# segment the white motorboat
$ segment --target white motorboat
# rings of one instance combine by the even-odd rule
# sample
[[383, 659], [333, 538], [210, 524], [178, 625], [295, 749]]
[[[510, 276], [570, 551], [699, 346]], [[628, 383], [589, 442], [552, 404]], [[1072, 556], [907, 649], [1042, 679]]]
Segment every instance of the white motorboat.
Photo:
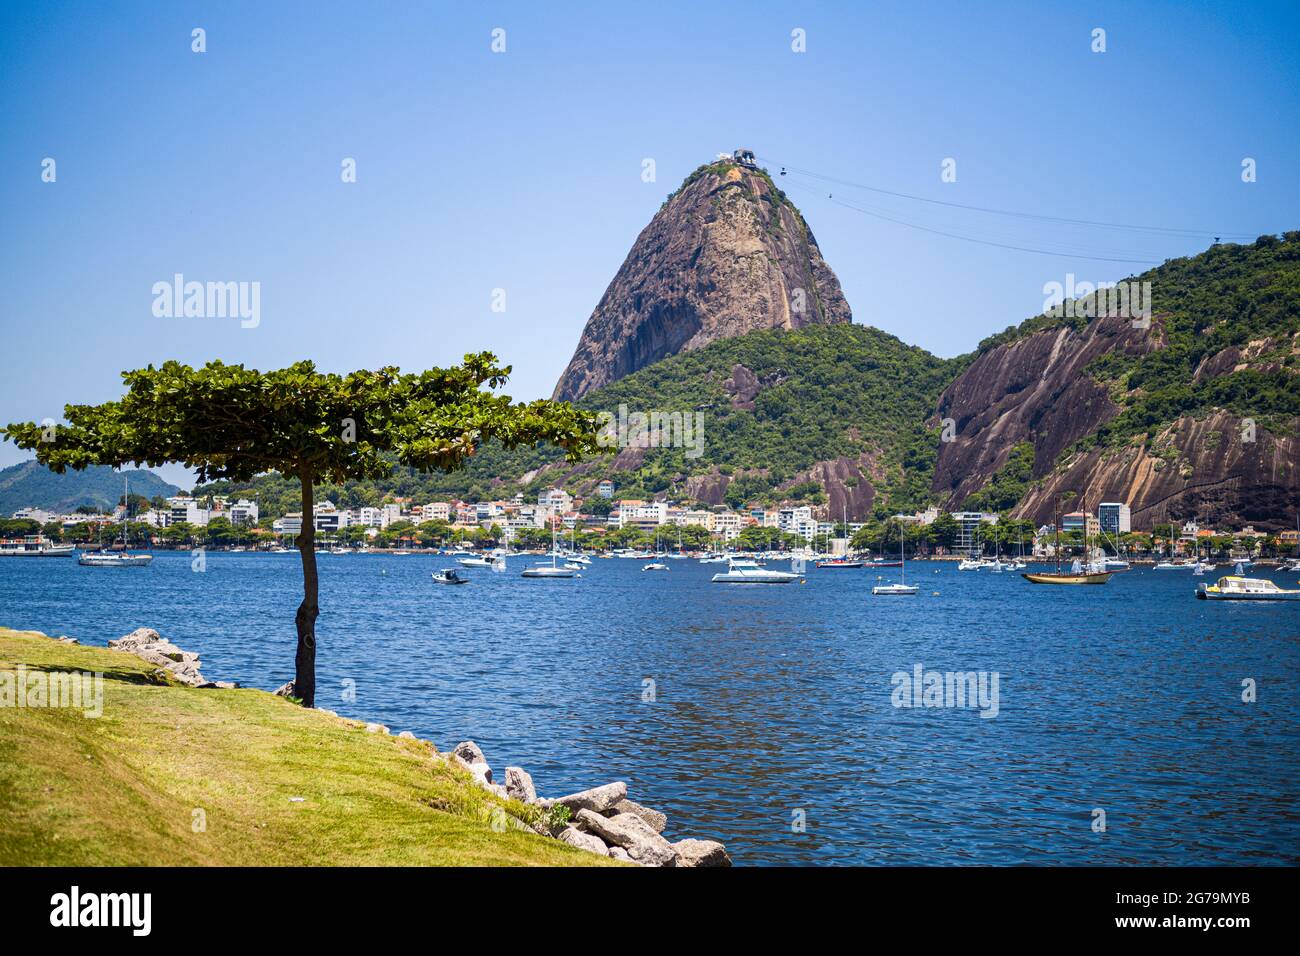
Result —
[[468, 568], [492, 568], [494, 561], [490, 558], [486, 557], [476, 556], [476, 557], [457, 558], [457, 562], [460, 566]]
[[1247, 600], [1300, 601], [1300, 589], [1282, 589], [1271, 580], [1233, 576], [1222, 576], [1215, 585], [1199, 584], [1196, 593], [1197, 599], [1218, 600]]
[[141, 567], [149, 565], [153, 561], [153, 556], [148, 554], [131, 554], [124, 552], [99, 551], [85, 553], [79, 556], [78, 563], [83, 566], [96, 567]]
[[670, 569], [668, 565], [662, 563], [654, 562], [646, 565], [641, 569], [643, 572], [648, 571], [669, 571]]
[[1188, 562], [1183, 562], [1161, 561], [1154, 566], [1154, 570], [1194, 570], [1195, 564]]
[[1116, 557], [1114, 558], [1108, 558], [1104, 560], [1103, 564], [1105, 571], [1125, 571], [1130, 570], [1130, 565], [1128, 561], [1121, 558]]
[[781, 584], [801, 580], [801, 576], [795, 573], [772, 570], [762, 567], [754, 560], [733, 558], [728, 560], [728, 571], [712, 575], [712, 583]]
[[463, 575], [458, 571], [454, 569], [443, 569], [438, 571], [432, 572], [432, 579], [435, 583], [449, 585], [454, 585], [465, 584], [469, 582], [469, 578]]
[[979, 570], [987, 565], [981, 560], [968, 559], [960, 560], [958, 567], [959, 571]]

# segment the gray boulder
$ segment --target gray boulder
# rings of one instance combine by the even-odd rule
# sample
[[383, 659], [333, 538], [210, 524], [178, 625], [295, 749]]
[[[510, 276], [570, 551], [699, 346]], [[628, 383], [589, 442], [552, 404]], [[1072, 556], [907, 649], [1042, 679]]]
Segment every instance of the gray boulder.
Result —
[[365, 725], [366, 732], [371, 733], [377, 733], [385, 735], [390, 735], [390, 729], [385, 725], [371, 722]]
[[658, 833], [662, 833], [666, 827], [667, 821], [666, 815], [658, 811], [643, 806], [630, 800], [624, 799], [613, 805], [605, 815], [615, 815], [621, 813], [630, 813], [640, 818]]
[[690, 868], [703, 867], [730, 867], [732, 862], [722, 843], [709, 840], [685, 839], [672, 844], [672, 848], [677, 854], [677, 866]]
[[142, 627], [118, 639], [108, 641], [108, 646], [113, 649], [133, 651], [139, 647], [166, 642], [155, 629]]
[[481, 750], [472, 740], [458, 743], [451, 753], [452, 757], [475, 777], [481, 785], [491, 784], [493, 779], [492, 771]]
[[273, 693], [275, 696], [288, 697], [295, 696], [295, 681], [291, 680], [275, 690]]
[[632, 861], [653, 866], [674, 866], [677, 855], [671, 844], [639, 817], [629, 813], [606, 817], [587, 809], [580, 809], [576, 817], [577, 825], [583, 830], [598, 836], [608, 844], [620, 846], [626, 849]]
[[609, 857], [625, 862], [632, 862], [628, 853], [624, 848], [617, 846], [611, 846], [608, 851]]
[[625, 800], [627, 791], [625, 782], [619, 781], [543, 802], [545, 806], [560, 805], [568, 807], [575, 815], [581, 810], [588, 810], [598, 814], [607, 811], [620, 801]]
[[592, 834], [581, 831], [569, 825], [559, 833], [558, 837], [560, 841], [575, 847], [603, 856], [607, 856], [609, 851], [605, 843], [598, 837]]
[[217, 686], [203, 677], [199, 670], [200, 662], [198, 654], [184, 651], [161, 636], [156, 630], [149, 628], [139, 628], [129, 634], [108, 642], [110, 648], [128, 652], [164, 670], [181, 683], [194, 687], [212, 687]]
[[505, 767], [505, 788], [509, 797], [527, 804], [535, 803], [537, 799], [536, 789], [530, 775], [523, 768], [513, 767]]

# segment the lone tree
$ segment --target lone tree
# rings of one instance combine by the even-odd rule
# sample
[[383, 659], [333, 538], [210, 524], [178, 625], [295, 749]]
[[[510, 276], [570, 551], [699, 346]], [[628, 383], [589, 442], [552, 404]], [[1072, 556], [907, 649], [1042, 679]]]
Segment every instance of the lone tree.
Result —
[[7, 425], [2, 431], [19, 447], [35, 451], [38, 461], [58, 473], [91, 465], [162, 464], [178, 462], [196, 471], [199, 482], [224, 479], [241, 482], [271, 471], [300, 480], [303, 521], [298, 543], [303, 569], [303, 600], [296, 613], [295, 693], [307, 707], [314, 706], [318, 579], [314, 543], [314, 489], [317, 482], [384, 478], [398, 464], [426, 472], [457, 470], [483, 443], [494, 440], [507, 448], [546, 442], [563, 450], [570, 461], [599, 448], [596, 417], [559, 401], [512, 402], [509, 396], [493, 393], [505, 383], [511, 368], [499, 366], [494, 354], [466, 354], [462, 365], [407, 375], [392, 367], [341, 375], [318, 372], [309, 360], [269, 373], [214, 361], [197, 370], [176, 362], [123, 373], [126, 396], [100, 405], [66, 405], [66, 424], [50, 428], [32, 422]]

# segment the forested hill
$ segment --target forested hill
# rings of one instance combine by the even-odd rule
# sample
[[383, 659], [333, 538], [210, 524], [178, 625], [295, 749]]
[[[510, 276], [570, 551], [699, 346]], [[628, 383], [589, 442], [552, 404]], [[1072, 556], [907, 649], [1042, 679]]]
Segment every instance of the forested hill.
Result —
[[[862, 519], [876, 509], [921, 507], [928, 497], [938, 431], [926, 427], [939, 395], [962, 362], [946, 361], [870, 326], [839, 324], [800, 329], [756, 331], [661, 360], [583, 398], [578, 405], [618, 417], [621, 405], [630, 413], [679, 413], [702, 425], [695, 447], [655, 448], [625, 447], [570, 467], [550, 448], [505, 451], [487, 446], [465, 470], [449, 475], [419, 475], [398, 468], [391, 479], [323, 489], [326, 495], [347, 506], [374, 503], [388, 493], [424, 498], [462, 496], [474, 500], [507, 497], [521, 491], [530, 496], [552, 484], [586, 494], [604, 477], [615, 481], [620, 497], [650, 497], [669, 492], [704, 503], [797, 502], [828, 505], [834, 513]], [[269, 476], [237, 489], [221, 482], [200, 490], [218, 493], [250, 489], [292, 510], [297, 493], [289, 482]]]
[[27, 507], [35, 507], [58, 512], [70, 512], [81, 506], [109, 509], [118, 503], [123, 493], [123, 476], [128, 480], [130, 493], [148, 498], [176, 495], [181, 489], [166, 482], [150, 471], [129, 469], [123, 472], [102, 465], [58, 475], [32, 460], [0, 470], [0, 516], [7, 517], [15, 511]]
[[[1123, 317], [1089, 317], [1087, 309], [1061, 316], [1041, 315], [981, 343], [979, 353], [940, 398], [939, 414], [957, 424], [956, 441], [941, 445], [933, 490], [940, 503], [961, 504], [999, 477], [999, 500], [1018, 504], [1019, 515], [1041, 521], [1049, 518], [1059, 495], [1069, 492], [1092, 504], [1105, 499], [1130, 503], [1137, 525], [1193, 518], [1227, 526], [1294, 527], [1300, 489], [1300, 231], [1244, 244], [1218, 244], [1195, 256], [1170, 260], [1134, 279], [1150, 284], [1150, 322]], [[1005, 480], [1014, 471], [1022, 480]]]

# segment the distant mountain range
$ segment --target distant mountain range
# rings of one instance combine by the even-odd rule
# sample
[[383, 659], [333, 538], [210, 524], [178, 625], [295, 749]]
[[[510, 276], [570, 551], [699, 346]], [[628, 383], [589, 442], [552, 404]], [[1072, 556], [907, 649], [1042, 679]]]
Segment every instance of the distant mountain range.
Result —
[[83, 471], [69, 471], [62, 475], [56, 474], [32, 460], [0, 470], [0, 517], [8, 517], [15, 511], [30, 506], [50, 511], [69, 512], [83, 505], [108, 510], [118, 503], [123, 492], [123, 477], [128, 480], [130, 493], [148, 498], [176, 495], [182, 490], [166, 482], [152, 472], [145, 470], [118, 471], [106, 466], [93, 466]]

